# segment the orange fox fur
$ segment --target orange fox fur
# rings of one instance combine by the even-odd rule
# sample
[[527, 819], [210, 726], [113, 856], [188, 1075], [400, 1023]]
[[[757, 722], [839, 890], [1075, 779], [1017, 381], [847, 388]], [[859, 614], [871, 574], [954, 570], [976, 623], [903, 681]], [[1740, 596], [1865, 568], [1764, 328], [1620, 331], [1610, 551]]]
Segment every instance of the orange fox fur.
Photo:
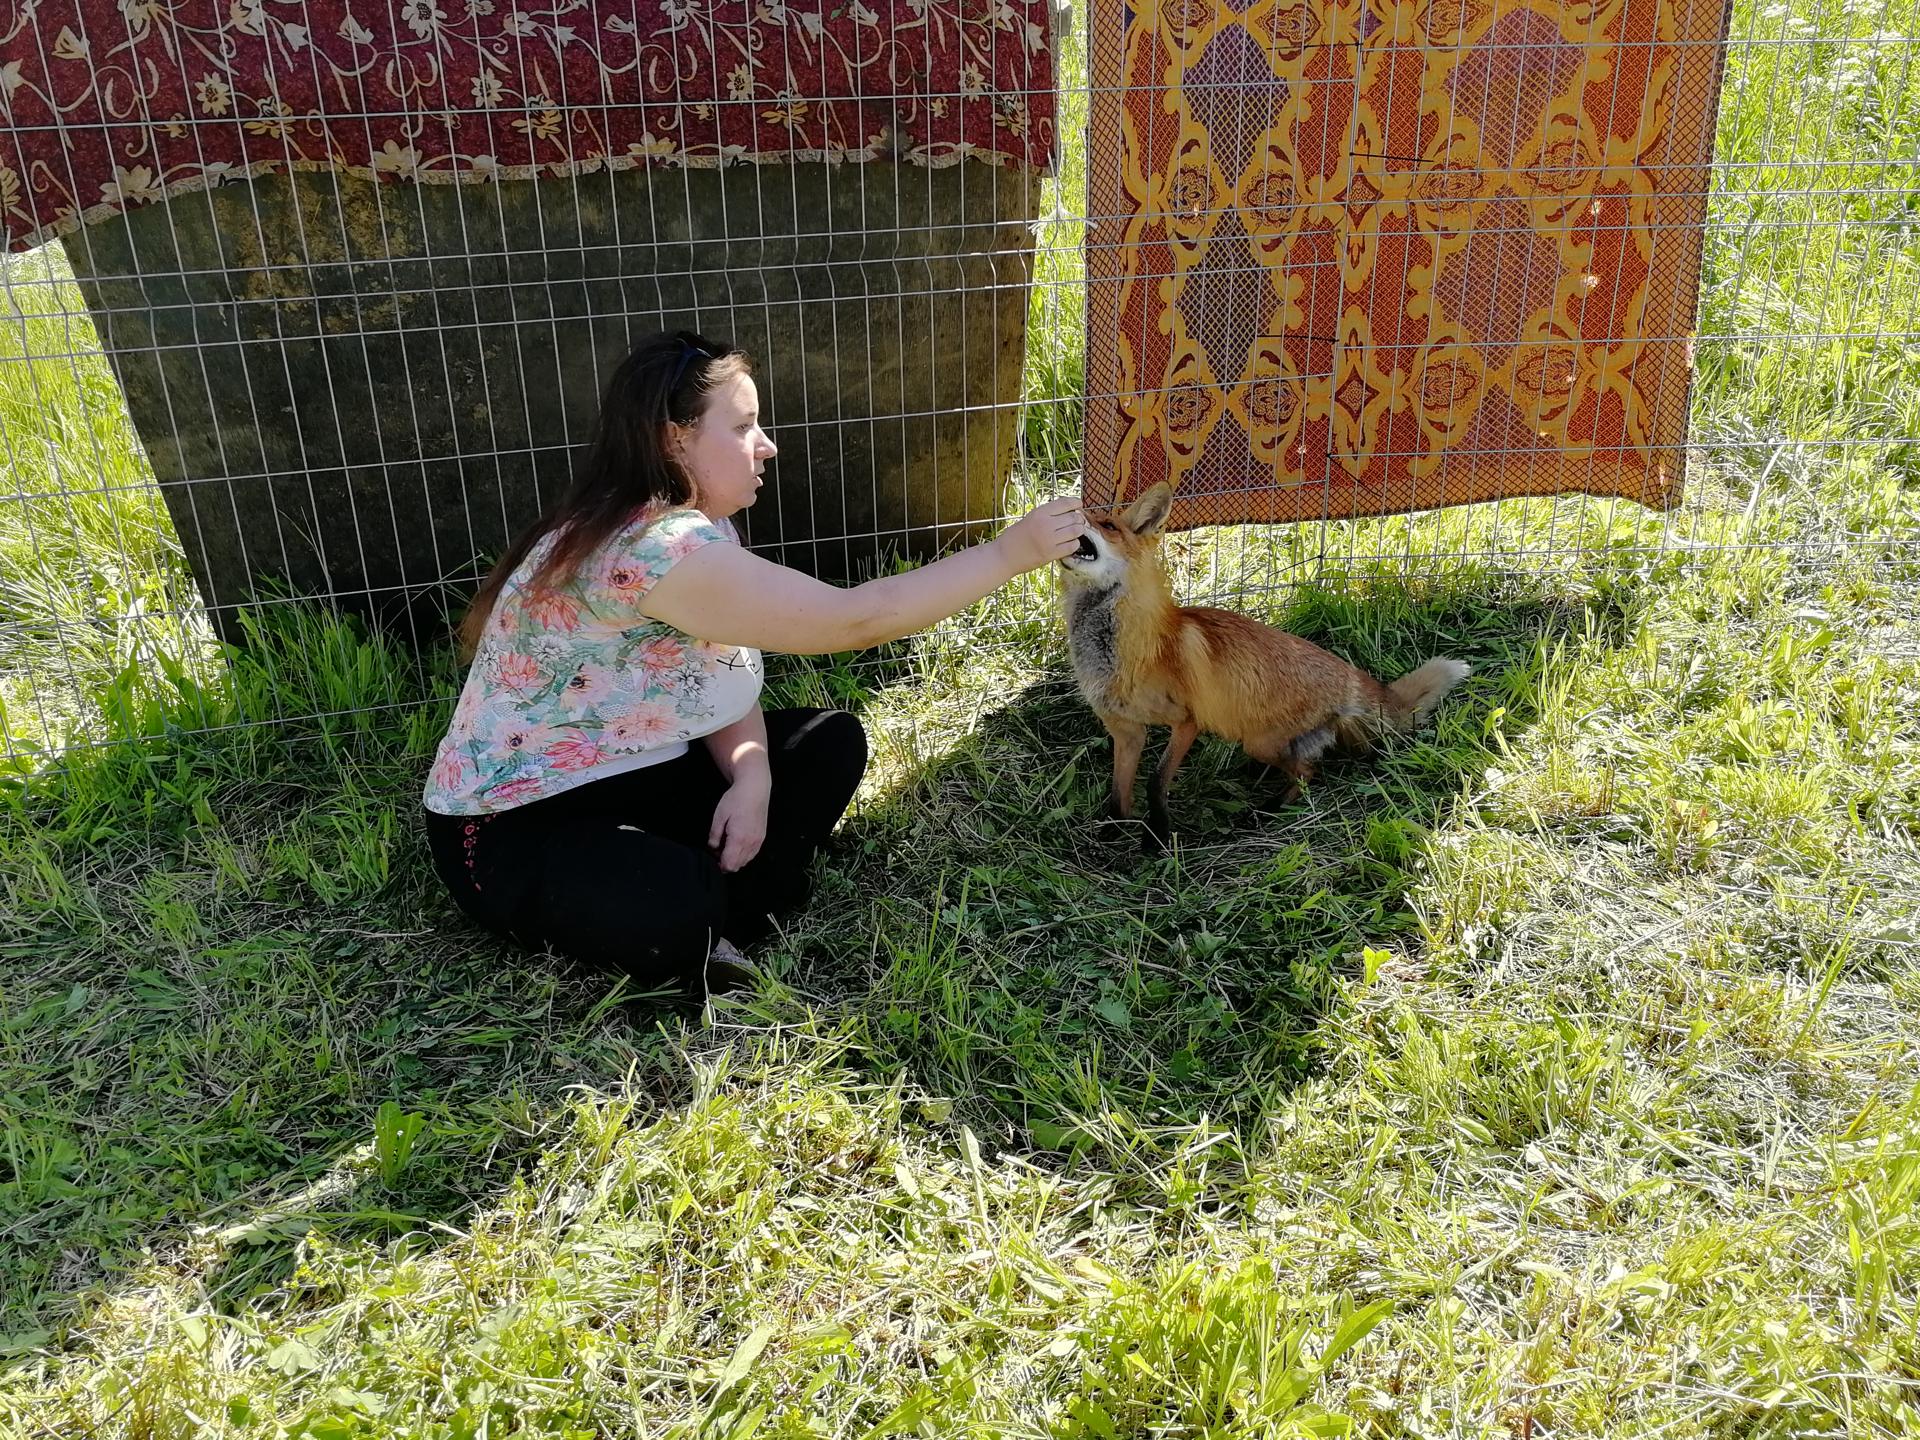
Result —
[[1233, 612], [1175, 605], [1159, 554], [1160, 531], [1171, 508], [1172, 490], [1162, 482], [1146, 492], [1120, 517], [1093, 521], [1077, 552], [1063, 559], [1065, 616], [1078, 686], [1113, 738], [1112, 815], [1130, 819], [1134, 785], [1148, 725], [1170, 726], [1171, 737], [1150, 791], [1150, 827], [1163, 840], [1170, 831], [1167, 800], [1173, 778], [1201, 730], [1235, 741], [1257, 762], [1277, 767], [1291, 777], [1288, 798], [1312, 775], [1316, 760], [1337, 744], [1361, 749], [1383, 732], [1406, 730], [1426, 716], [1469, 669], [1462, 661], [1435, 658], [1387, 685], [1309, 642]]

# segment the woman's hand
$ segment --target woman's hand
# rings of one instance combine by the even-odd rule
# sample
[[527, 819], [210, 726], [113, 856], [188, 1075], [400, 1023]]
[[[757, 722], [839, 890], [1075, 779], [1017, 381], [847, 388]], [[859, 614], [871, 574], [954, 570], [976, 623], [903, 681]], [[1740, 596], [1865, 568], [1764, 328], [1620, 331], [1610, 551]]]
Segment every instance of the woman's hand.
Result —
[[1020, 573], [1035, 569], [1058, 560], [1073, 552], [1086, 528], [1080, 500], [1075, 497], [1061, 497], [1038, 506], [1001, 533], [994, 543], [1001, 547]]
[[766, 836], [770, 786], [762, 774], [743, 774], [724, 792], [715, 808], [710, 827], [708, 842], [722, 871], [730, 873], [738, 871], [753, 859], [760, 849]]

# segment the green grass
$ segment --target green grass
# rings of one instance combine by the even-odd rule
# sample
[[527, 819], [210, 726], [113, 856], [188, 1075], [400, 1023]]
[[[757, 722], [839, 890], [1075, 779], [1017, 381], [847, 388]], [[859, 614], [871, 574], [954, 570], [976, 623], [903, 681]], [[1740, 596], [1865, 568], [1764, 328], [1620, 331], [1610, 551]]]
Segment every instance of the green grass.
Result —
[[[1785, 173], [1720, 195], [1706, 273], [1708, 334], [1838, 333], [1835, 345], [1703, 343], [1694, 432], [1710, 447], [1675, 515], [1569, 499], [1340, 526], [1179, 536], [1170, 542], [1184, 595], [1223, 594], [1386, 673], [1443, 649], [1476, 666], [1431, 733], [1325, 775], [1303, 805], [1274, 810], [1218, 744], [1197, 747], [1174, 797], [1180, 847], [1148, 860], [1092, 830], [1107, 757], [1099, 726], [1066, 687], [1046, 576], [1029, 579], [879, 659], [788, 666], [783, 696], [859, 705], [875, 735], [875, 765], [810, 909], [768, 950], [769, 985], [699, 1016], [482, 939], [435, 892], [412, 817], [453, 679], [327, 618], [281, 606], [243, 655], [214, 657], [197, 627], [143, 632], [101, 560], [128, 553], [153, 613], [182, 610], [170, 541], [101, 364], [0, 365], [13, 500], [0, 504], [0, 680], [12, 731], [169, 738], [75, 753], [64, 772], [0, 791], [0, 1430], [33, 1437], [926, 1436], [1906, 1436], [1920, 1415], [1920, 482], [1912, 455], [1914, 235], [1880, 223], [1920, 124], [1902, 47], [1750, 49], [1727, 85], [1722, 152], [1768, 160], [1805, 110], [1762, 92], [1861, 96], [1793, 142], [1833, 187], [1878, 166], [1873, 199], [1794, 199]], [[62, 488], [110, 464], [120, 487], [42, 556]], [[1074, 384], [1078, 339], [1067, 322], [1035, 338], [1035, 396]], [[1735, 36], [1856, 26], [1850, 12], [1742, 12]], [[1052, 406], [1027, 431], [1037, 461], [1069, 469], [1076, 443]], [[0, 342], [47, 354], [34, 327], [67, 325], [44, 305]], [[128, 668], [140, 632], [181, 663]], [[380, 707], [301, 726], [241, 722]]]
[[84, 303], [57, 248], [0, 262], [0, 772], [37, 767], [36, 756], [66, 744], [141, 732], [127, 729], [128, 706], [199, 699], [198, 687], [215, 679], [209, 628], [180, 554], [180, 547]]
[[1057, 133], [1063, 138], [1057, 174], [1045, 184], [1034, 236], [1033, 286], [1029, 302], [1023, 393], [1026, 409], [1022, 448], [1033, 465], [1044, 475], [1077, 472], [1083, 437], [1083, 396], [1085, 389], [1085, 267], [1083, 250], [1087, 202], [1086, 149], [1070, 138], [1084, 134], [1088, 119], [1086, 32], [1082, 24], [1062, 35], [1057, 58], [1064, 81], [1057, 112]]

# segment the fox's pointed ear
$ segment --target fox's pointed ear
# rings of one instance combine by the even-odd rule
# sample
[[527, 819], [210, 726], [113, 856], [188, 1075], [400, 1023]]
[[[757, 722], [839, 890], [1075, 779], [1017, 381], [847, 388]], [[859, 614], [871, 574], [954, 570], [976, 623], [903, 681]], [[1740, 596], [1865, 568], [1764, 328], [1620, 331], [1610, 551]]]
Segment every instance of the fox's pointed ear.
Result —
[[1174, 496], [1172, 488], [1166, 481], [1157, 483], [1137, 498], [1124, 514], [1122, 522], [1127, 529], [1138, 535], [1145, 536], [1157, 533], [1167, 521]]

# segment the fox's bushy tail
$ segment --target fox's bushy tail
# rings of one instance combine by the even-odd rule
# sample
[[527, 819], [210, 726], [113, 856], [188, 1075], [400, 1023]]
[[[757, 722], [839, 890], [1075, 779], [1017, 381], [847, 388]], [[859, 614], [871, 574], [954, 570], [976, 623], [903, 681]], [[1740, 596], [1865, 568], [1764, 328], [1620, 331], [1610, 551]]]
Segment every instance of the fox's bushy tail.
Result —
[[1341, 709], [1334, 723], [1341, 743], [1349, 748], [1362, 749], [1389, 734], [1409, 730], [1425, 719], [1470, 668], [1466, 663], [1447, 658], [1433, 658], [1389, 685], [1381, 685], [1370, 677], [1361, 675], [1369, 700]]
[[1465, 662], [1442, 657], [1429, 660], [1386, 687], [1405, 723], [1417, 723], [1426, 719], [1453, 687], [1469, 673], [1470, 668]]

